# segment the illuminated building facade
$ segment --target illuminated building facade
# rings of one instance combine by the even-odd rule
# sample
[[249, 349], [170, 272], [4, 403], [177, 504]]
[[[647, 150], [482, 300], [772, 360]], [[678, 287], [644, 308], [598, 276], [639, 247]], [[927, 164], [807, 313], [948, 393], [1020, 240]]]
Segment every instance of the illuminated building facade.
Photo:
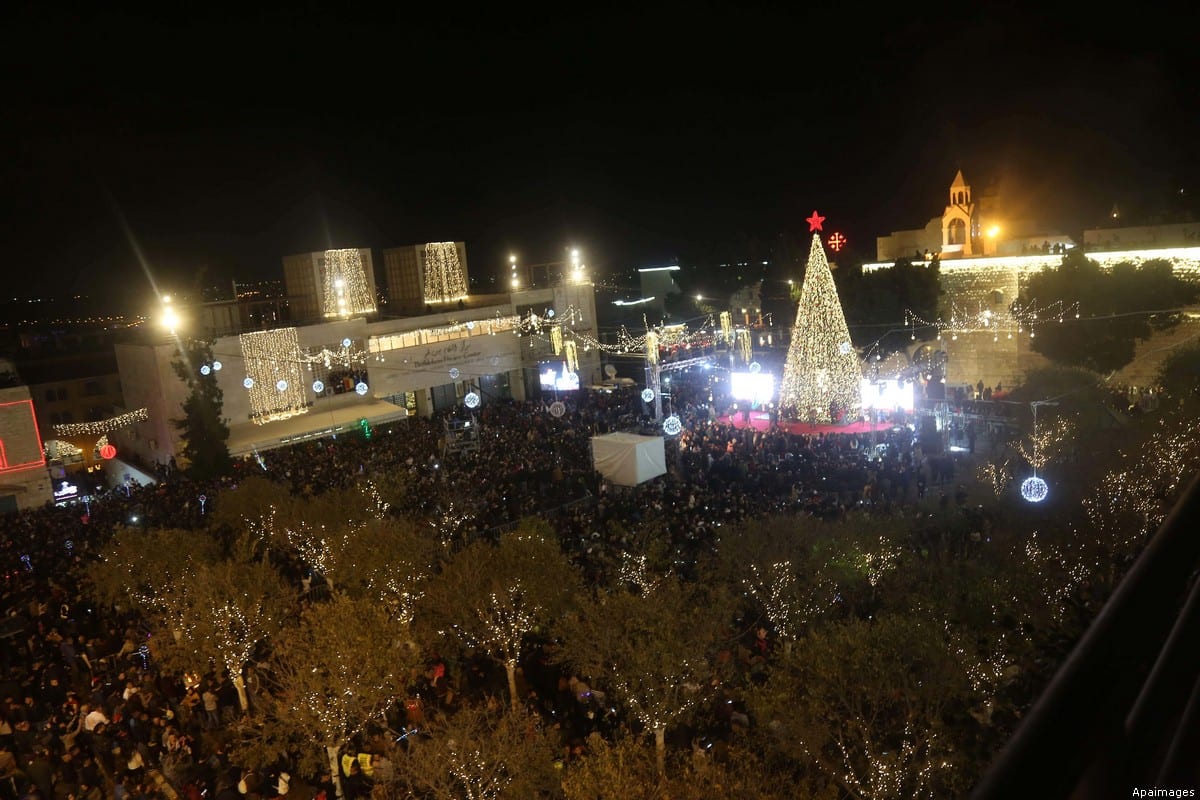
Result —
[[367, 248], [347, 248], [290, 255], [283, 258], [285, 291], [289, 299], [290, 318], [301, 323], [343, 318], [377, 313], [376, 285], [371, 250]]
[[[935, 218], [922, 230], [896, 232], [877, 240], [878, 262], [863, 265], [864, 272], [892, 266], [900, 258], [918, 264], [935, 255], [940, 258], [940, 286], [943, 291], [940, 315], [944, 324], [956, 317], [998, 319], [1008, 312], [1028, 275], [1060, 265], [1064, 254], [1078, 245], [1062, 234], [1033, 233], [1036, 227], [1028, 223], [1000, 225], [1000, 206], [989, 201], [976, 204], [960, 170], [950, 188], [950, 200], [942, 217]], [[1032, 348], [1028, 330], [1001, 330], [967, 323], [963, 329], [932, 342], [916, 344], [909, 356], [934, 354], [945, 363], [947, 385], [975, 386], [981, 380], [986, 386], [1019, 384], [1027, 371], [1050, 363]], [[1176, 275], [1200, 283], [1200, 223], [1183, 224], [1085, 230], [1082, 235], [1087, 258], [1107, 269], [1124, 262], [1137, 265], [1150, 260], [1170, 260]], [[1163, 358], [1172, 351], [1172, 346], [1200, 334], [1200, 313], [1189, 313], [1176, 329], [1138, 344], [1133, 362], [1111, 378], [1115, 384], [1146, 385], [1154, 383]]]
[[388, 248], [383, 251], [383, 259], [390, 313], [420, 313], [428, 305], [433, 310], [441, 310], [444, 304], [454, 304], [468, 296], [469, 276], [466, 247], [464, 242], [439, 242]]
[[27, 387], [7, 378], [0, 392], [0, 513], [37, 508], [52, 500], [53, 494], [40, 434], [35, 417], [33, 402]]

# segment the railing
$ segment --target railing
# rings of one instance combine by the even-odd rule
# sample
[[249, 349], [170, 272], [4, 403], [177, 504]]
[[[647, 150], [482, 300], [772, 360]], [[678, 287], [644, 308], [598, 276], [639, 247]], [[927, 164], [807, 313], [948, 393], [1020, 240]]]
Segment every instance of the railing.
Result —
[[1200, 783], [1200, 599], [1200, 585], [1196, 580], [1200, 557], [1200, 477], [1196, 475], [1186, 490], [971, 795], [974, 800], [1009, 800], [1013, 798], [1110, 798], [1185, 796], [1150, 793], [1154, 789], [1195, 789]]

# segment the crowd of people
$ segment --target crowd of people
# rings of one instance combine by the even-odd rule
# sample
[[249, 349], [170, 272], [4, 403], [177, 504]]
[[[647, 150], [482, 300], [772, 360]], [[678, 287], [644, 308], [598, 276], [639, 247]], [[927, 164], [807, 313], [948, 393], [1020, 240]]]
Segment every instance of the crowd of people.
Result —
[[[590, 581], [608, 581], [642, 530], [662, 537], [682, 571], [713, 547], [722, 527], [776, 511], [836, 518], [852, 509], [885, 509], [922, 503], [931, 486], [953, 482], [954, 459], [924, 452], [908, 428], [871, 434], [802, 433], [734, 427], [707, 402], [707, 387], [680, 379], [673, 385], [673, 407], [684, 429], [666, 442], [667, 474], [630, 488], [610, 484], [591, 465], [590, 437], [630, 426], [650, 425], [649, 410], [632, 390], [578, 394], [566, 400], [562, 416], [550, 414], [547, 401], [494, 401], [469, 414], [479, 434], [475, 446], [460, 453], [447, 448], [446, 415], [398, 421], [373, 432], [304, 442], [237, 462], [232, 474], [202, 483], [176, 470], [152, 486], [123, 485], [94, 496], [87, 505], [48, 506], [0, 517], [0, 800], [189, 797], [288, 797], [295, 782], [285, 768], [265, 776], [232, 764], [217, 733], [240, 715], [237, 694], [228, 675], [164, 675], [150, 657], [137, 616], [92, 604], [83, 576], [88, 563], [120, 527], [201, 529], [225, 493], [249, 475], [267, 475], [301, 496], [313, 496], [385, 474], [402, 476], [410, 489], [397, 513], [438, 521], [446, 536], [465, 538], [493, 535], [530, 514], [550, 519], [566, 552]], [[606, 719], [569, 676], [531, 665], [522, 671], [527, 702], [560, 724], [567, 759]], [[450, 681], [436, 663], [408, 702], [436, 704]], [[376, 765], [346, 764], [347, 797], [368, 791]], [[307, 776], [304, 785], [333, 798], [330, 774]], [[484, 668], [467, 666], [460, 674], [485, 682]], [[245, 678], [251, 699], [259, 689], [251, 669]], [[412, 709], [397, 708], [400, 725]]]

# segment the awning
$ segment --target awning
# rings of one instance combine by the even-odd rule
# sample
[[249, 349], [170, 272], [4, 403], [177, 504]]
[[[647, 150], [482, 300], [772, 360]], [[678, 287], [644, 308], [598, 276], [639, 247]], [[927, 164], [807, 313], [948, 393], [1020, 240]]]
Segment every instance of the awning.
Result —
[[311, 410], [307, 413], [286, 419], [259, 425], [248, 422], [230, 426], [230, 436], [228, 442], [229, 453], [236, 457], [284, 446], [309, 439], [328, 436], [357, 428], [360, 420], [364, 418], [373, 426], [408, 417], [407, 409], [385, 401], [377, 400], [325, 410]]

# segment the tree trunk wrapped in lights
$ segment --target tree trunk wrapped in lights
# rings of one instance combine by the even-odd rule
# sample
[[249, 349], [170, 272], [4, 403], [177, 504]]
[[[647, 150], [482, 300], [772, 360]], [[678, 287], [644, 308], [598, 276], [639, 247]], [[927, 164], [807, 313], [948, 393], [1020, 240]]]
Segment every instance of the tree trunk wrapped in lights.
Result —
[[844, 414], [855, 412], [861, 405], [861, 368], [858, 356], [852, 344], [836, 287], [819, 236], [814, 234], [779, 393], [779, 404], [798, 418], [821, 423], [835, 422]]

